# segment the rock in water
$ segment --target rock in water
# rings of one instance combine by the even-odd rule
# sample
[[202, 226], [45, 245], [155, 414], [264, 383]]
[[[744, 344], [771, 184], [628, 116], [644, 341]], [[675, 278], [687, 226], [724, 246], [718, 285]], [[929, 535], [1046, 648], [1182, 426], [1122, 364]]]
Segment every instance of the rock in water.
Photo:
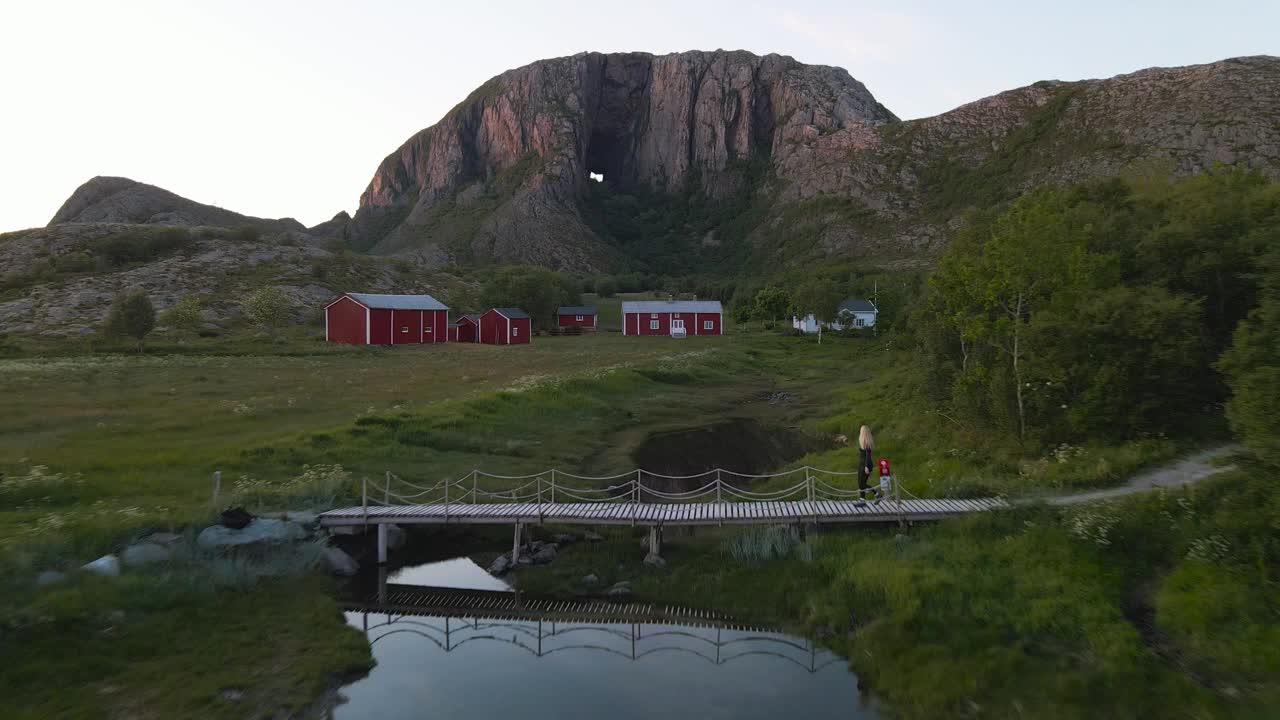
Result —
[[490, 574], [497, 576], [504, 574], [510, 569], [511, 565], [510, 557], [507, 555], [501, 555], [493, 561], [488, 570]]
[[624, 601], [629, 600], [633, 595], [629, 582], [620, 582], [609, 588], [606, 592], [606, 597], [612, 601]]
[[333, 547], [326, 547], [324, 551], [324, 561], [329, 571], [334, 574], [347, 577], [355, 575], [359, 570], [359, 565], [357, 561], [341, 549]]
[[119, 558], [115, 555], [106, 555], [82, 566], [83, 570], [96, 574], [111, 577], [118, 577], [120, 574], [121, 566]]
[[554, 545], [544, 545], [531, 556], [535, 564], [546, 564], [552, 562], [555, 558], [557, 553]]
[[599, 584], [599, 580], [597, 576], [593, 574], [588, 574], [582, 578], [581, 583], [585, 586], [594, 586]]
[[169, 561], [171, 557], [170, 551], [165, 547], [152, 543], [142, 543], [128, 546], [120, 556], [125, 566], [133, 567]]
[[206, 549], [216, 549], [272, 542], [287, 542], [301, 540], [306, 537], [306, 532], [301, 526], [288, 521], [260, 518], [254, 520], [242, 529], [234, 529], [219, 525], [211, 526], [203, 530], [197, 537], [197, 544]]
[[666, 561], [659, 555], [655, 553], [649, 553], [644, 559], [644, 564], [657, 568], [664, 568], [666, 565]]
[[553, 539], [557, 544], [562, 546], [571, 544], [577, 541], [577, 536], [571, 533], [562, 533], [560, 534], [556, 534]]

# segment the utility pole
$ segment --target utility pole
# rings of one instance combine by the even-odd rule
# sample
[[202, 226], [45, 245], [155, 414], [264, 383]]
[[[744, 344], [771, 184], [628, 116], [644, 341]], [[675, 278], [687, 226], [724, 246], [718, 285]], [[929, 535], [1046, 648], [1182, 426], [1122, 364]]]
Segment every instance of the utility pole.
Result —
[[878, 337], [878, 279], [873, 280], [873, 307], [875, 311], [873, 327], [873, 336]]

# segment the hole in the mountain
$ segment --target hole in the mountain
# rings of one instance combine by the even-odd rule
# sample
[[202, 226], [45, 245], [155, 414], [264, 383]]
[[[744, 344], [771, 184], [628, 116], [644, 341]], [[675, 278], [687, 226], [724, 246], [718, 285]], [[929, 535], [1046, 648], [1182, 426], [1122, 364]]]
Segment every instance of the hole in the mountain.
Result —
[[589, 172], [589, 179], [598, 182], [603, 182], [604, 178], [603, 173]]

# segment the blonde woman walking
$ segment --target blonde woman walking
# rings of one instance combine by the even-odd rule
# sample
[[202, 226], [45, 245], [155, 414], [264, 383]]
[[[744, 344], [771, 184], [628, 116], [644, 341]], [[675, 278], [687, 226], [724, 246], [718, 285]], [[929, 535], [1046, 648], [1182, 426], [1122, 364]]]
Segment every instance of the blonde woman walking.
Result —
[[[858, 438], [859, 452], [858, 481], [858, 495], [860, 500], [865, 500], [868, 489], [868, 480], [874, 462], [873, 458], [874, 440], [871, 430], [868, 425], [861, 425]], [[873, 491], [878, 502], [880, 498], [878, 491]]]

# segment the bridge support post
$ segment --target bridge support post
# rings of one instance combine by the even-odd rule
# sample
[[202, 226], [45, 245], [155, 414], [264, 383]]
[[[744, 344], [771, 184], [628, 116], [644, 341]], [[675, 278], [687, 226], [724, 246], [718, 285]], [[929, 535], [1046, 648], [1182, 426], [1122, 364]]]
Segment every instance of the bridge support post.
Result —
[[654, 525], [649, 527], [649, 554], [656, 556], [660, 556], [661, 546], [660, 534], [661, 536], [660, 528], [656, 525]]
[[385, 565], [387, 561], [388, 537], [388, 530], [386, 522], [377, 524], [377, 557], [379, 565]]
[[512, 567], [516, 565], [519, 559], [519, 552], [521, 544], [521, 525], [518, 521], [514, 526], [513, 536]]

